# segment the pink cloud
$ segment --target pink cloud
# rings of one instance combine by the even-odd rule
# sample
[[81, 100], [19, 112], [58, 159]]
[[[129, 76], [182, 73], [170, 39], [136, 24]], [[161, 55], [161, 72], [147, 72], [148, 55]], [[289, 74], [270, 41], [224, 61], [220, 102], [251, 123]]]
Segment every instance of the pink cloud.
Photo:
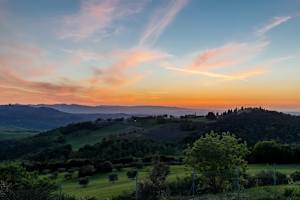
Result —
[[144, 4], [144, 0], [139, 2], [135, 3], [131, 1], [126, 2], [118, 0], [84, 0], [81, 4], [79, 13], [73, 15], [65, 16], [63, 20], [62, 30], [60, 34], [60, 38], [69, 38], [75, 40], [79, 40], [86, 39], [96, 34], [100, 35], [107, 34], [108, 29], [111, 28], [112, 23], [123, 18], [137, 13], [141, 11]]
[[48, 60], [47, 56], [45, 51], [41, 49], [25, 43], [11, 42], [6, 42], [0, 41], [1, 48], [0, 57], [0, 69], [6, 69], [14, 72], [20, 75], [23, 75], [29, 77], [43, 75], [48, 74], [54, 70], [55, 68], [54, 64]]
[[199, 53], [194, 56], [192, 63], [186, 67], [193, 69], [209, 70], [218, 68], [234, 66], [242, 63], [258, 55], [269, 43], [265, 41], [257, 41], [259, 42], [245, 43], [237, 43], [239, 42], [232, 43], [228, 43], [220, 47], [216, 48], [209, 49]]
[[162, 33], [168, 25], [172, 23], [178, 13], [187, 5], [188, 1], [189, 0], [169, 0], [167, 4], [163, 5], [157, 10], [156, 11], [150, 20], [144, 32], [141, 37], [139, 42], [141, 46], [154, 43]]
[[120, 54], [118, 52], [119, 60], [107, 68], [103, 69], [97, 69], [96, 72], [96, 77], [94, 77], [93, 81], [99, 80], [102, 81], [107, 84], [116, 85], [121, 85], [126, 83], [131, 82], [134, 80], [138, 80], [142, 78], [142, 76], [137, 74], [133, 75], [132, 75], [128, 78], [126, 73], [130, 67], [131, 68], [136, 67], [142, 64], [153, 61], [162, 59], [168, 56], [167, 54], [162, 52], [148, 49], [134, 49]]

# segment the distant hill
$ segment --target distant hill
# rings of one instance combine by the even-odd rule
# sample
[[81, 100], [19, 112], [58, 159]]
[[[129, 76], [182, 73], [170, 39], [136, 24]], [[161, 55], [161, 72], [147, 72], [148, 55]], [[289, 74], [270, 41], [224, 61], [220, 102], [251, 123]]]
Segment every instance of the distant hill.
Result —
[[105, 105], [97, 106], [91, 106], [72, 104], [39, 104], [41, 105], [36, 105], [34, 106], [41, 107], [47, 107], [56, 109], [63, 112], [69, 113], [94, 114], [98, 113], [113, 114], [122, 113], [130, 115], [162, 115], [166, 114], [171, 115], [178, 116], [190, 114], [204, 115], [211, 110], [203, 109], [192, 109], [176, 107], [160, 106], [109, 106]]
[[37, 107], [22, 105], [0, 105], [0, 127], [11, 128], [20, 128], [32, 130], [47, 130], [67, 125], [67, 124], [80, 122], [84, 121], [88, 121], [95, 120], [98, 118], [105, 118], [103, 119], [111, 118], [126, 117], [129, 115], [121, 114], [74, 114], [62, 112], [52, 108], [46, 107]]
[[[208, 132], [213, 131], [220, 133], [228, 131], [245, 141], [250, 145], [252, 145], [261, 140], [276, 140], [283, 143], [296, 144], [300, 144], [300, 117], [274, 111], [270, 111], [258, 108], [248, 108], [239, 110], [230, 110], [212, 118], [191, 115], [179, 118], [157, 116], [133, 117], [125, 119], [103, 120], [75, 123], [41, 133], [32, 137], [28, 137], [24, 139], [4, 141], [0, 141], [0, 159], [18, 158], [48, 148], [56, 148], [62, 145], [71, 145], [75, 151], [87, 145], [95, 145], [100, 142], [105, 138], [117, 137], [120, 140], [126, 140], [130, 141], [131, 138], [138, 138], [147, 141], [151, 144], [155, 143], [167, 145], [171, 144], [179, 150], [176, 152], [181, 152], [185, 145], [192, 142]], [[59, 112], [50, 108], [46, 108], [47, 112], [49, 110], [54, 113]], [[44, 108], [34, 108], [38, 111], [46, 109]]]

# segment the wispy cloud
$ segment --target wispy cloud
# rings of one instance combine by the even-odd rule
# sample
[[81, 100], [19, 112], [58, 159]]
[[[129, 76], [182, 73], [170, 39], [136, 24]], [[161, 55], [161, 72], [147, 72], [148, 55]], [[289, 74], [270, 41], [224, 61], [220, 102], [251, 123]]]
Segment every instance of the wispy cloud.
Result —
[[168, 56], [169, 55], [165, 53], [160, 51], [149, 49], [131, 49], [131, 50], [118, 54], [119, 58], [116, 62], [107, 68], [103, 69], [99, 68], [95, 70], [95, 75], [96, 75], [93, 80], [93, 82], [100, 80], [101, 81], [107, 84], [112, 85], [121, 85], [128, 82], [129, 81], [136, 80], [141, 78], [141, 75], [136, 75], [132, 76], [131, 75], [129, 79], [126, 75], [126, 72], [131, 68], [141, 65], [145, 63], [154, 61], [162, 59]]
[[76, 14], [65, 16], [63, 20], [62, 29], [59, 34], [61, 38], [65, 38], [72, 39], [76, 41], [86, 39], [96, 34], [97, 32], [97, 37], [102, 37], [100, 36], [107, 35], [110, 31], [114, 32], [117, 27], [113, 27], [113, 23], [123, 18], [137, 13], [141, 11], [143, 7], [145, 2], [144, 0], [138, 1], [131, 1], [109, 0], [82, 0], [81, 2], [80, 11]]
[[188, 1], [189, 0], [169, 0], [165, 5], [161, 5], [161, 6], [154, 14], [151, 18], [147, 26], [140, 39], [139, 43], [141, 46], [151, 44], [153, 44], [159, 37], [169, 24], [173, 23], [172, 22], [175, 18], [178, 13], [187, 5]]
[[264, 74], [267, 72], [270, 67], [277, 64], [291, 59], [295, 57], [291, 56], [285, 56], [283, 57], [282, 57], [271, 59], [260, 64], [250, 67], [248, 67], [244, 70], [228, 74], [217, 73], [208, 71], [195, 70], [195, 69], [182, 68], [171, 65], [164, 65], [165, 69], [184, 73], [188, 74], [205, 76], [207, 77], [214, 78], [226, 81], [245, 81], [249, 78]]
[[192, 63], [186, 68], [208, 70], [225, 67], [232, 66], [242, 63], [254, 57], [260, 53], [269, 43], [268, 41], [259, 41], [255, 42], [243, 42], [245, 43], [236, 42], [228, 43], [220, 47], [209, 49], [199, 53], [193, 53], [196, 54], [192, 59]]
[[9, 70], [0, 69], [0, 85], [3, 98], [6, 94], [10, 94], [14, 93], [14, 97], [10, 95], [11, 99], [13, 97], [17, 99], [22, 99], [25, 97], [32, 100], [36, 98], [41, 99], [46, 98], [43, 100], [50, 99], [63, 100], [67, 100], [67, 98], [74, 97], [79, 94], [81, 90], [84, 89], [79, 86], [70, 85], [63, 83], [56, 83], [58, 84], [53, 83], [34, 81], [26, 80], [15, 73]]
[[47, 58], [46, 52], [42, 49], [29, 44], [13, 41], [0, 41], [1, 50], [0, 53], [0, 69], [13, 71], [18, 74], [28, 77], [38, 76], [48, 74], [55, 69], [55, 64]]
[[290, 20], [291, 18], [292, 20], [292, 16], [282, 16], [278, 17], [275, 17], [267, 24], [262, 27], [256, 31], [256, 35], [260, 36], [264, 35], [273, 29], [282, 24]]
[[185, 73], [189, 74], [200, 75], [212, 78], [220, 79], [228, 81], [239, 80], [245, 80], [250, 77], [262, 74], [266, 71], [265, 70], [261, 68], [256, 68], [232, 74], [224, 74], [211, 72], [207, 71], [203, 71], [187, 69], [183, 68], [175, 67], [168, 66], [170, 67], [164, 67], [168, 70], [171, 70]]

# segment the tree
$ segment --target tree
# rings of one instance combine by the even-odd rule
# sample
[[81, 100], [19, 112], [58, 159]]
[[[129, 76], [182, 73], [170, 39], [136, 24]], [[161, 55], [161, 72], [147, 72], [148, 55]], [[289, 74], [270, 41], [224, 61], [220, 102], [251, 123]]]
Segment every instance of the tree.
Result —
[[261, 141], [256, 143], [252, 151], [251, 158], [253, 162], [258, 163], [267, 163], [271, 164], [276, 163], [286, 163], [293, 162], [293, 154], [292, 149], [288, 146], [281, 144], [280, 144], [275, 141]]
[[138, 189], [139, 187], [139, 197], [144, 200], [157, 200], [162, 198], [166, 196], [167, 195], [167, 191], [166, 178], [170, 171], [169, 166], [164, 163], [160, 162], [160, 160], [159, 156], [155, 156], [153, 160], [153, 167], [149, 175], [149, 179], [146, 180], [140, 183]]
[[0, 199], [6, 199], [6, 198], [10, 199], [19, 200], [53, 200], [54, 192], [56, 191], [57, 187], [54, 182], [44, 177], [42, 178], [36, 173], [27, 172], [25, 169], [17, 164], [0, 164], [0, 175], [1, 179], [0, 184]]
[[216, 115], [212, 112], [208, 112], [208, 114], [206, 116], [207, 119], [211, 120], [215, 120], [216, 119]]
[[118, 175], [113, 173], [114, 174], [110, 174], [108, 177], [109, 181], [113, 183], [114, 185], [115, 181], [119, 180], [118, 179]]
[[229, 133], [224, 133], [221, 135], [212, 132], [208, 134], [195, 141], [193, 145], [186, 150], [186, 163], [190, 166], [196, 170], [201, 173], [208, 190], [215, 193], [223, 191], [232, 185], [232, 181], [231, 177], [235, 174], [237, 168], [239, 170], [239, 174], [244, 174], [246, 170], [247, 163], [244, 159], [248, 152], [247, 147], [245, 143], [241, 143], [239, 139]]
[[82, 187], [86, 187], [87, 186], [89, 182], [89, 178], [87, 177], [82, 177], [80, 178], [79, 179], [79, 183]]

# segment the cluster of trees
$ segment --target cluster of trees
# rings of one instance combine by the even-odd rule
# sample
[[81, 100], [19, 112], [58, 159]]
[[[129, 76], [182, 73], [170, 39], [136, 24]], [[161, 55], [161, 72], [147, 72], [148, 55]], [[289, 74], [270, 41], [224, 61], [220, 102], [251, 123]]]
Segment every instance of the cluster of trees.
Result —
[[75, 156], [79, 158], [97, 159], [108, 160], [116, 160], [127, 157], [135, 157], [142, 158], [151, 155], [156, 152], [163, 154], [170, 152], [174, 152], [175, 146], [170, 144], [162, 143], [164, 142], [159, 142], [144, 138], [143, 136], [134, 136], [113, 136], [108, 138], [104, 138], [101, 142], [93, 145], [87, 145], [81, 148], [76, 152]]
[[263, 141], [257, 142], [254, 146], [248, 159], [250, 163], [267, 163], [272, 164], [277, 163], [281, 164], [282, 163], [300, 163], [300, 146], [298, 145], [294, 145], [282, 144], [277, 142], [273, 140], [269, 141]]
[[[254, 175], [250, 175], [246, 173], [247, 165], [246, 157], [249, 153], [246, 143], [229, 133], [219, 134], [212, 132], [202, 136], [185, 150], [185, 163], [195, 170], [192, 176], [180, 178], [173, 182], [167, 182], [166, 179], [170, 172], [169, 166], [162, 160], [168, 160], [168, 157], [158, 156], [152, 157], [152, 167], [147, 178], [138, 183], [137, 194], [141, 200], [157, 200], [164, 199], [169, 195], [189, 195], [193, 184], [196, 193], [216, 193], [236, 190], [236, 181], [238, 180], [241, 187], [248, 187], [279, 184], [286, 184], [291, 181], [296, 181], [300, 180], [300, 172], [295, 172], [288, 177], [284, 174], [274, 171], [262, 171]], [[26, 194], [28, 199], [41, 199], [52, 200], [55, 195], [54, 191], [58, 187], [50, 179], [42, 178], [35, 172], [29, 172], [23, 167], [17, 164], [2, 164], [0, 168], [1, 183], [0, 184], [1, 194], [8, 195], [14, 195], [15, 200], [18, 200]], [[70, 160], [66, 163], [67, 169], [60, 168], [59, 172], [76, 168], [78, 169], [78, 183], [85, 188], [89, 183], [89, 177], [97, 173], [108, 173], [108, 180], [113, 184], [119, 179], [118, 174], [113, 172], [113, 164], [108, 161], [102, 162], [97, 162], [85, 159], [77, 160]], [[285, 146], [272, 141], [258, 142], [254, 147], [251, 154], [252, 156], [256, 155], [257, 160], [261, 156], [269, 156], [269, 153], [276, 152]], [[138, 174], [138, 170], [133, 168], [127, 172], [128, 179], [135, 179]], [[117, 199], [132, 199], [133, 194], [118, 197]], [[267, 149], [272, 149], [268, 153]], [[34, 195], [41, 196], [36, 198]]]

